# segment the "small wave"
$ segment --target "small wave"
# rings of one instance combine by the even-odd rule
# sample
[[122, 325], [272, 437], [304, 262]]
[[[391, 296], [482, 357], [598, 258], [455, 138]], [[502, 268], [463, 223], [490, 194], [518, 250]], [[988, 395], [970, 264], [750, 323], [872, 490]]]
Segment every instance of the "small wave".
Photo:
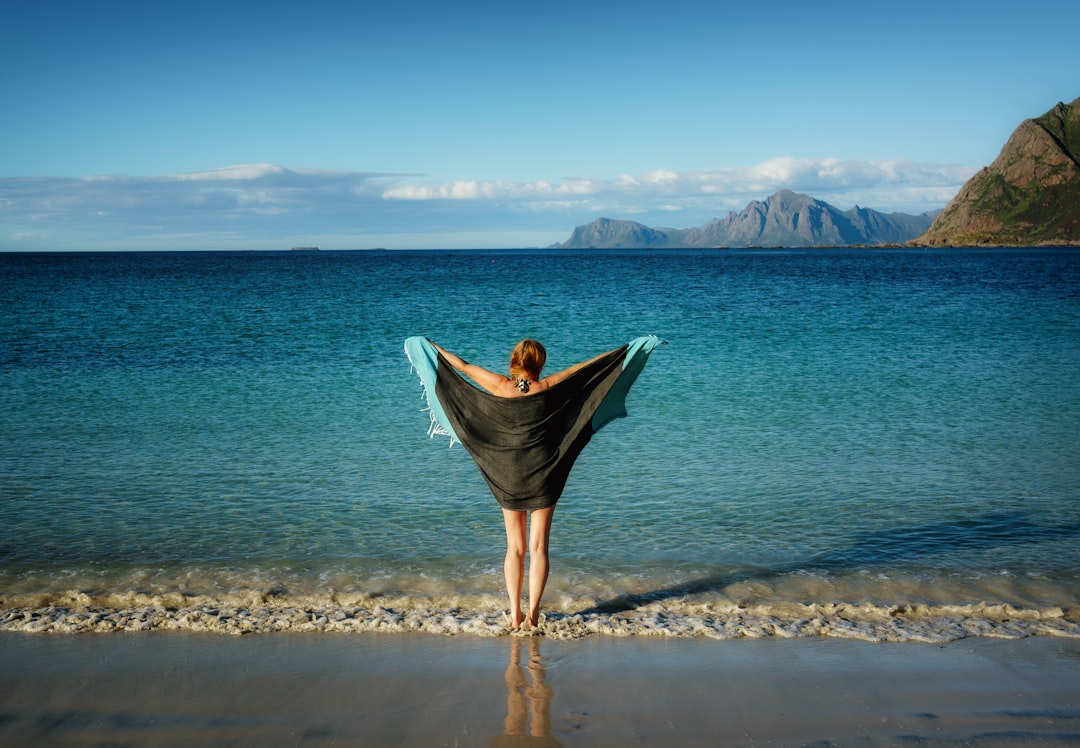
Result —
[[[209, 596], [122, 594], [95, 597], [81, 592], [54, 594], [45, 599], [5, 600], [0, 605], [0, 631], [51, 633], [93, 633], [164, 630], [234, 634], [285, 632], [304, 633], [419, 632], [438, 635], [502, 636], [508, 633], [506, 611], [495, 596], [478, 595], [450, 598], [369, 595], [293, 597], [270, 590], [221, 597]], [[1061, 608], [1020, 608], [1005, 604], [960, 605], [820, 603], [803, 604], [783, 603], [755, 605], [732, 603], [695, 603], [667, 600], [613, 613], [572, 605], [546, 611], [536, 633], [559, 639], [577, 639], [591, 636], [709, 638], [718, 639], [761, 638], [834, 637], [878, 642], [891, 641], [947, 642], [970, 637], [1021, 638], [1033, 636], [1080, 637], [1080, 612]]]

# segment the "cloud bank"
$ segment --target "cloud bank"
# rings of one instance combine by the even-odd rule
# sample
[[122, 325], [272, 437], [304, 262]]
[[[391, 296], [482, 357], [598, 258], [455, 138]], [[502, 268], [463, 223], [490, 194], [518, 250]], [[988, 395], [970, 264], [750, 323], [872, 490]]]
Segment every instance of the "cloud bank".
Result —
[[919, 213], [943, 207], [977, 169], [968, 166], [924, 164], [907, 161], [850, 161], [784, 158], [742, 168], [689, 171], [663, 169], [608, 178], [570, 177], [555, 181], [516, 182], [472, 180], [428, 182], [421, 175], [286, 168], [269, 164], [254, 164], [158, 177], [100, 176], [82, 178], [14, 177], [0, 179], [0, 250], [161, 249], [281, 249], [297, 244], [315, 244], [329, 248], [428, 248], [542, 246], [564, 239], [574, 227], [601, 216], [639, 220], [644, 223], [684, 228], [699, 225], [784, 188], [805, 193], [846, 210], [856, 204], [885, 212]]

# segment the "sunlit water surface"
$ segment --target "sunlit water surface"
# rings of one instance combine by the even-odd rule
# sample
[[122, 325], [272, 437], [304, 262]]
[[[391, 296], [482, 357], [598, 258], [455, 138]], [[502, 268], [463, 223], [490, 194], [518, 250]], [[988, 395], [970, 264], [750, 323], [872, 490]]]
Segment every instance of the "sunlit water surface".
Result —
[[0, 254], [0, 628], [35, 630], [178, 628], [221, 630], [418, 630], [490, 634], [503, 631], [502, 524], [498, 508], [464, 449], [428, 437], [421, 390], [401, 349], [404, 337], [421, 333], [489, 368], [504, 369], [510, 346], [525, 335], [545, 342], [552, 371], [647, 333], [665, 339], [631, 392], [628, 417], [600, 432], [579, 460], [555, 517], [546, 627], [552, 637], [594, 633], [729, 636], [818, 635], [937, 640], [969, 635], [1080, 634], [1080, 251], [1040, 250], [605, 251]]

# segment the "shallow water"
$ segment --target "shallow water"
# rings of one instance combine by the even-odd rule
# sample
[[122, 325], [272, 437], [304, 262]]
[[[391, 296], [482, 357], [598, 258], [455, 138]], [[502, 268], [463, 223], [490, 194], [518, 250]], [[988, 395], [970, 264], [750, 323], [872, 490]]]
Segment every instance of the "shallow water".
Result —
[[650, 332], [666, 340], [630, 393], [628, 417], [599, 433], [577, 464], [555, 518], [547, 623], [550, 634], [803, 635], [946, 639], [964, 635], [1080, 634], [1080, 379], [1080, 252], [1042, 250], [566, 251], [52, 254], [0, 254], [0, 422], [0, 628], [63, 629], [170, 627], [222, 630], [365, 628], [493, 633], [502, 629], [502, 526], [497, 506], [464, 450], [428, 436], [420, 388], [401, 349], [405, 336], [422, 333], [476, 362], [501, 370], [512, 343], [526, 335], [546, 342], [551, 371]]

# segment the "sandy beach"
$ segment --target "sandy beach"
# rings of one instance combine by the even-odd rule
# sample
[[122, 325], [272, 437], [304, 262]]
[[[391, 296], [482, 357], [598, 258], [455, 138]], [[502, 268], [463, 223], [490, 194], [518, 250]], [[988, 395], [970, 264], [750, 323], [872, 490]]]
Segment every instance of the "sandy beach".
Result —
[[968, 639], [946, 644], [885, 644], [822, 638], [715, 641], [710, 639], [600, 638], [557, 642], [540, 637], [445, 637], [425, 635], [259, 635], [243, 637], [155, 632], [107, 635], [0, 635], [0, 744], [7, 746], [130, 745], [612, 746], [897, 745], [1074, 745], [1080, 743], [1080, 640], [1042, 637], [1020, 640]]

